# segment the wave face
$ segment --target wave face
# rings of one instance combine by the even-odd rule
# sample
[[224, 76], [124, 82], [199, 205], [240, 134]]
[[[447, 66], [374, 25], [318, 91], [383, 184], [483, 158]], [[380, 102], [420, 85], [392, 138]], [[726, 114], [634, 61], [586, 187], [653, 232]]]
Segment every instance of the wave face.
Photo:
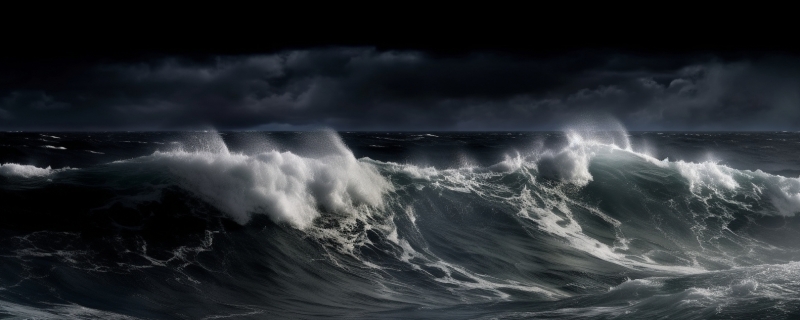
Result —
[[634, 133], [577, 129], [547, 133], [340, 133], [331, 132], [33, 133], [0, 133], [0, 200], [4, 222], [0, 228], [0, 315], [24, 318], [208, 319], [213, 318], [510, 318], [792, 318], [800, 316], [800, 243], [800, 165], [796, 164], [798, 133]]

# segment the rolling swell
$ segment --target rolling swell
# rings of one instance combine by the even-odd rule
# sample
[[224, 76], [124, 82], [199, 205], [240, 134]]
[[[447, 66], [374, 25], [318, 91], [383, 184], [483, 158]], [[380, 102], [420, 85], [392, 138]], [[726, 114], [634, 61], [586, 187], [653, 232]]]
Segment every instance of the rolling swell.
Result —
[[[372, 317], [541, 317], [680, 316], [684, 317], [743, 316], [763, 310], [776, 317], [789, 317], [798, 307], [790, 298], [777, 305], [769, 302], [794, 292], [799, 248], [792, 240], [799, 234], [800, 180], [756, 171], [736, 169], [718, 163], [659, 160], [632, 148], [625, 132], [598, 134], [574, 130], [566, 133], [563, 145], [510, 152], [503, 161], [490, 165], [466, 164], [446, 167], [357, 158], [333, 132], [310, 134], [284, 145], [271, 140], [260, 144], [271, 147], [231, 152], [221, 136], [213, 132], [149, 154], [80, 168], [56, 169], [7, 163], [0, 167], [2, 202], [5, 206], [2, 255], [8, 263], [0, 276], [0, 312], [18, 316], [71, 317], [201, 318], [211, 316]], [[761, 309], [741, 308], [741, 302], [751, 303]]]

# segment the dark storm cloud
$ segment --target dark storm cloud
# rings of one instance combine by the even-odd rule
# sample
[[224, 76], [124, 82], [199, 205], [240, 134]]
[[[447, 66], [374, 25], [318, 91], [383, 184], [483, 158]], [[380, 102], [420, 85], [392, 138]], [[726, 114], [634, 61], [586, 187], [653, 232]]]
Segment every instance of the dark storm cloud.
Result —
[[204, 60], [190, 60], [179, 57], [139, 62], [95, 63], [79, 67], [63, 66], [28, 74], [19, 69], [2, 77], [0, 92], [0, 127], [9, 130], [175, 129], [213, 126], [225, 129], [287, 129], [325, 126], [346, 130], [557, 130], [575, 119], [593, 114], [611, 115], [635, 130], [767, 130], [800, 129], [800, 64], [795, 57], [778, 57], [724, 62], [708, 56], [638, 56], [604, 53], [575, 53], [545, 58], [483, 53], [440, 57], [409, 51], [378, 51], [366, 48], [342, 48], [283, 52], [278, 54], [221, 57]]

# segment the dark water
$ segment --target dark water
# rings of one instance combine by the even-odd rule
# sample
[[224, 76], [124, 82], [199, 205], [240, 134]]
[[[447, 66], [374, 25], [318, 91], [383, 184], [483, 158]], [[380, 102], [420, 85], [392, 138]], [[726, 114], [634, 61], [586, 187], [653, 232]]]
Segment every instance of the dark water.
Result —
[[0, 316], [9, 318], [76, 319], [364, 318], [528, 319], [759, 318], [790, 319], [800, 317], [800, 134], [792, 132], [753, 133], [630, 133], [614, 132], [360, 133], [334, 132], [272, 133], [260, 132], [0, 133]]

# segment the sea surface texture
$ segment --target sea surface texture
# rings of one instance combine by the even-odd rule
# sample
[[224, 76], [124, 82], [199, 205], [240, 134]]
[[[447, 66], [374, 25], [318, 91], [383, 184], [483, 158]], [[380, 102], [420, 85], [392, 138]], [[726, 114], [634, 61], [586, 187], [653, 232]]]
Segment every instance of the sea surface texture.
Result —
[[578, 130], [559, 132], [213, 132], [0, 132], [0, 318], [73, 319], [314, 319], [318, 318], [377, 319], [799, 319], [800, 310], [800, 132], [642, 132]]

